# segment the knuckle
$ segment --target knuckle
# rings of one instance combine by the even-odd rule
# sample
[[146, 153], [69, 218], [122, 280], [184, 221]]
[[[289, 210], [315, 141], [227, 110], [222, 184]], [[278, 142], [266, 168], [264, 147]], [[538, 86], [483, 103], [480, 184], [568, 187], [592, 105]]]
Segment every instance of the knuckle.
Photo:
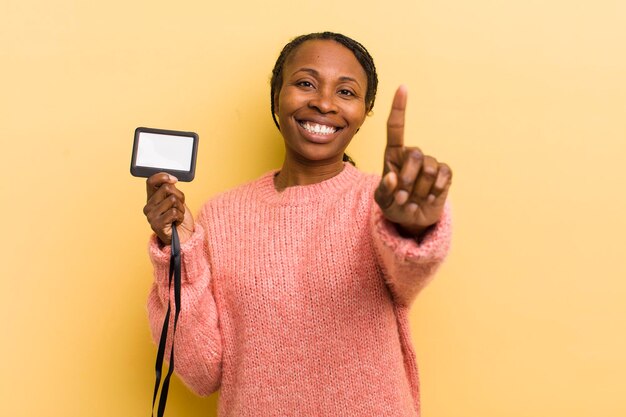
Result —
[[451, 169], [447, 164], [443, 163], [440, 166], [440, 170], [444, 176], [451, 180], [453, 173]]
[[434, 178], [437, 174], [437, 170], [436, 167], [430, 166], [425, 166], [423, 170], [423, 176], [430, 179], [430, 178]]
[[422, 159], [424, 155], [420, 149], [416, 147], [410, 147], [412, 148], [408, 148], [408, 154], [410, 158], [417, 159]]
[[426, 164], [433, 167], [437, 167], [439, 164], [436, 158], [433, 157], [429, 155], [425, 155], [424, 157], [425, 161]]

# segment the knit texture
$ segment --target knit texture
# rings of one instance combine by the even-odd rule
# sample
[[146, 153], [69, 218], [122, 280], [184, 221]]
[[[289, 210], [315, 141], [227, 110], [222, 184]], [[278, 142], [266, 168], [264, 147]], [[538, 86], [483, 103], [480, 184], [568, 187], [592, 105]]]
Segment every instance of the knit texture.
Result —
[[[427, 283], [446, 255], [450, 241], [450, 214], [447, 206], [442, 218], [421, 242], [401, 237], [392, 224], [385, 220], [372, 195], [381, 177], [360, 172], [347, 163], [342, 172], [333, 178], [313, 185], [289, 187], [279, 193], [273, 185], [275, 170], [252, 182], [215, 197], [204, 205], [196, 220], [194, 235], [182, 245], [182, 303], [175, 344], [175, 371], [190, 388], [202, 396], [220, 390], [218, 413], [220, 417], [275, 416], [391, 416], [404, 417], [419, 416], [419, 379], [408, 325], [408, 309], [418, 293]], [[148, 309], [153, 337], [157, 342], [172, 290], [168, 290], [169, 247], [161, 248], [153, 235], [149, 249], [155, 272], [155, 281], [149, 296]]]

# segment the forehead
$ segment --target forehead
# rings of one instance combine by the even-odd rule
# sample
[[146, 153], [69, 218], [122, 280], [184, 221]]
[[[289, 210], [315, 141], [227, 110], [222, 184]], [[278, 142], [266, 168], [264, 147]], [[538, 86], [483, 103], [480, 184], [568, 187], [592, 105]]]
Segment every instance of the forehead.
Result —
[[339, 43], [333, 40], [309, 40], [298, 46], [289, 56], [286, 61], [283, 71], [284, 76], [288, 77], [301, 68], [311, 68], [326, 76], [341, 77], [347, 76], [357, 79], [367, 85], [367, 75], [364, 69], [351, 50]]

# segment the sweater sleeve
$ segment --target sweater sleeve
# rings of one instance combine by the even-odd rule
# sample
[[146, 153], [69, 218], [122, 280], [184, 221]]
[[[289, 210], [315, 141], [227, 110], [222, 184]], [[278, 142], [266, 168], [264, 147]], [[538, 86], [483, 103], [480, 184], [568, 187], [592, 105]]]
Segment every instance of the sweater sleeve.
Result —
[[434, 274], [445, 258], [450, 247], [451, 233], [451, 218], [449, 205], [447, 202], [441, 218], [425, 235], [420, 242], [414, 239], [401, 236], [393, 223], [389, 222], [383, 215], [379, 206], [373, 201], [370, 222], [370, 226], [376, 252], [387, 284], [396, 302], [401, 305], [408, 306], [412, 303], [418, 294], [430, 281]]
[[[221, 380], [222, 343], [218, 323], [218, 313], [211, 286], [211, 276], [205, 232], [206, 227], [203, 223], [201, 214], [195, 224], [195, 231], [189, 240], [181, 244], [182, 261], [181, 266], [182, 283], [181, 288], [181, 309], [176, 332], [175, 355], [175, 371], [187, 386], [200, 395], [209, 395], [219, 388]], [[169, 289], [169, 269], [170, 247], [161, 247], [156, 236], [152, 235], [149, 245], [149, 253], [154, 269], [154, 281], [148, 299], [148, 313], [153, 339], [158, 344], [169, 300], [174, 298], [173, 286]], [[169, 361], [173, 328], [174, 314], [172, 309], [165, 359]]]

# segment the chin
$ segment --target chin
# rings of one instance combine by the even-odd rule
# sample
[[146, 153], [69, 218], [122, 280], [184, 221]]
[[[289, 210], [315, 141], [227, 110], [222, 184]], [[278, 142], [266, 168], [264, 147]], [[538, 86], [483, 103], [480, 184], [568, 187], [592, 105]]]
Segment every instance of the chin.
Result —
[[291, 153], [299, 159], [315, 162], [321, 162], [326, 161], [331, 162], [343, 159], [344, 150], [343, 146], [340, 150], [334, 149], [329, 149], [331, 144], [324, 145], [312, 144], [303, 144], [305, 145], [289, 148], [291, 149]]

